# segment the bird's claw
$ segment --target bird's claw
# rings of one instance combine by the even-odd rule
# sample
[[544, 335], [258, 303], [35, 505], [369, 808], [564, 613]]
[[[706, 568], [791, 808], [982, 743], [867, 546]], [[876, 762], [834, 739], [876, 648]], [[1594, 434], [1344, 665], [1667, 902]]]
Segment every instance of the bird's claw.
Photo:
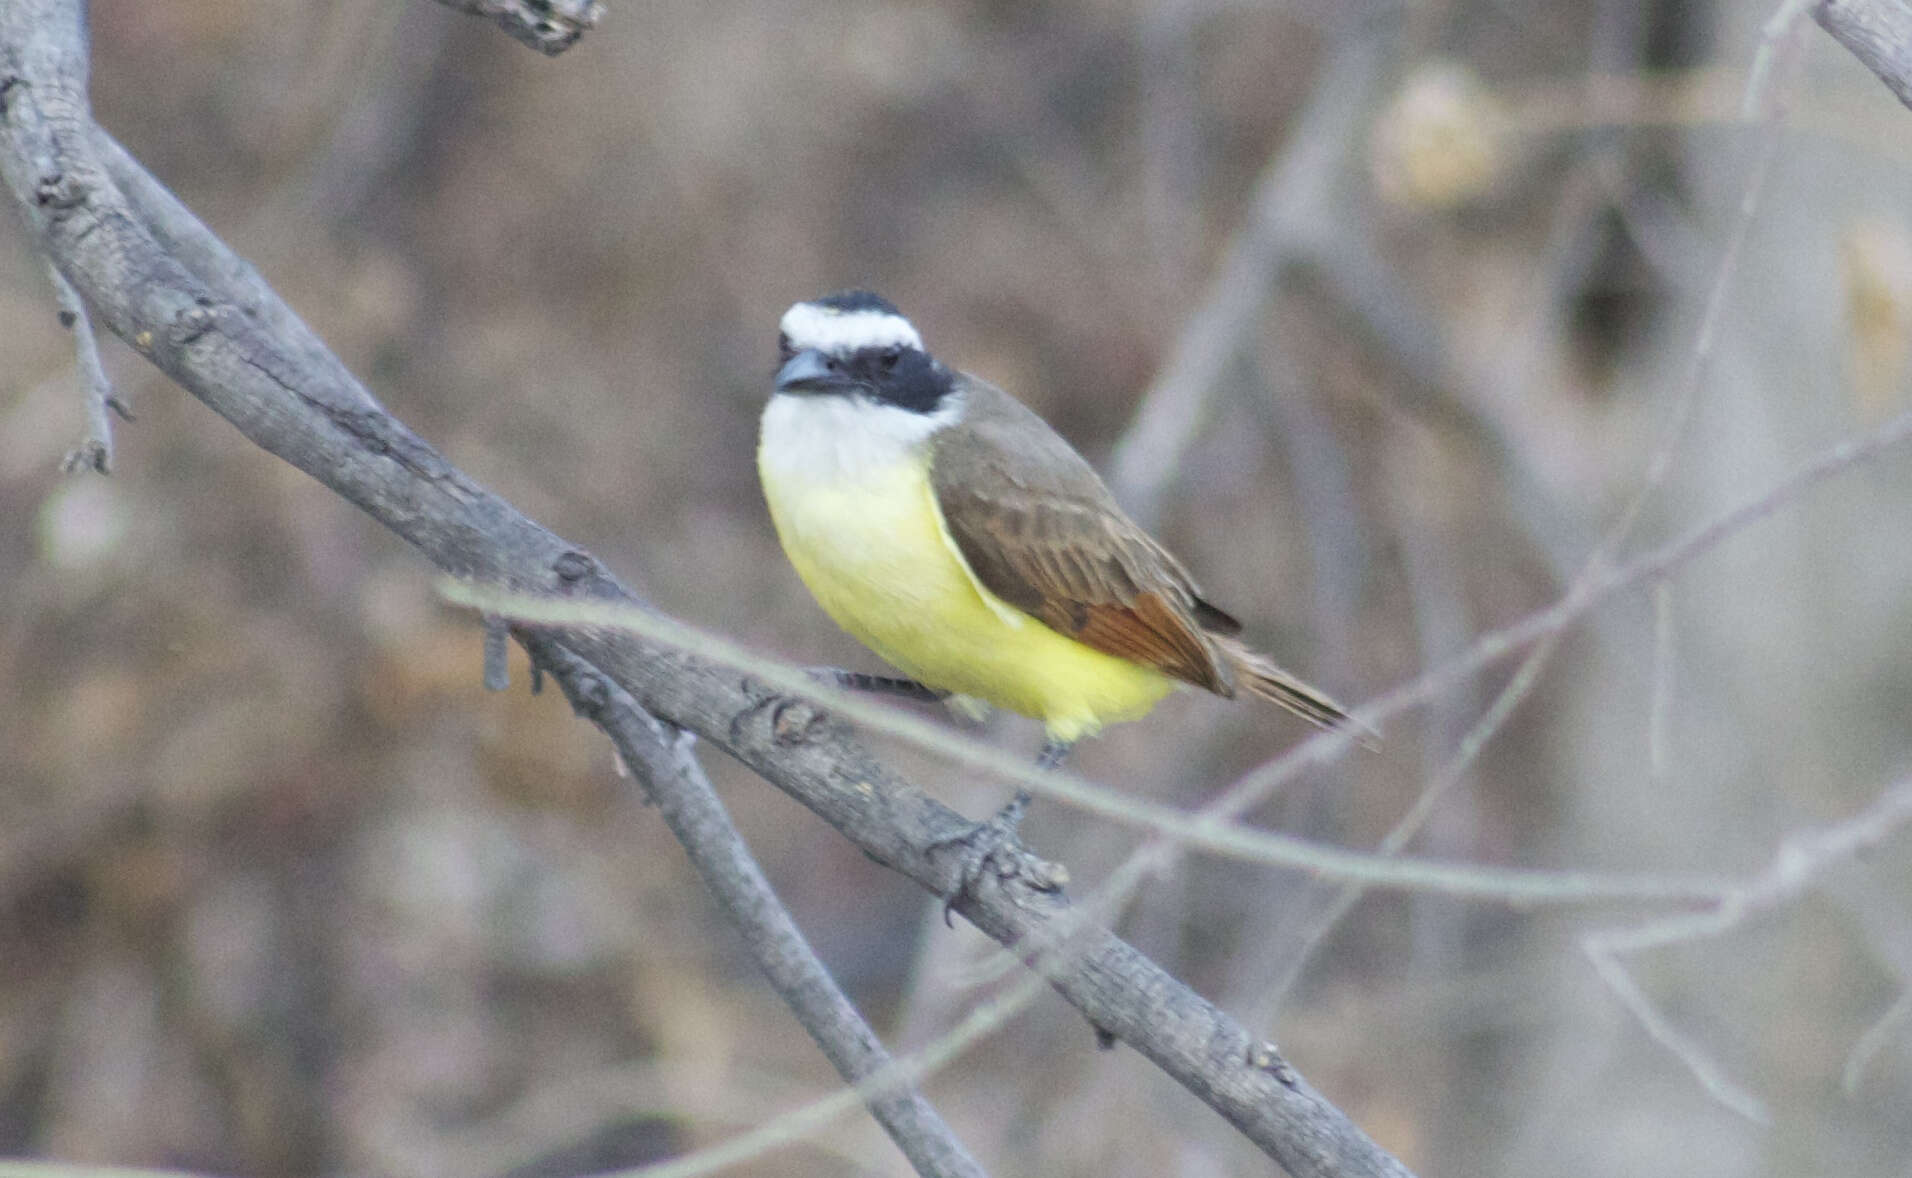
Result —
[[1018, 828], [1030, 799], [1028, 791], [1019, 790], [1014, 798], [989, 819], [975, 824], [962, 834], [940, 840], [930, 846], [932, 852], [942, 848], [960, 848], [961, 854], [956, 884], [945, 897], [943, 915], [946, 926], [953, 926], [952, 915], [955, 906], [990, 871], [1003, 880], [1021, 876], [1037, 891], [1058, 892], [1067, 881], [1066, 868], [1031, 857], [1019, 841]]

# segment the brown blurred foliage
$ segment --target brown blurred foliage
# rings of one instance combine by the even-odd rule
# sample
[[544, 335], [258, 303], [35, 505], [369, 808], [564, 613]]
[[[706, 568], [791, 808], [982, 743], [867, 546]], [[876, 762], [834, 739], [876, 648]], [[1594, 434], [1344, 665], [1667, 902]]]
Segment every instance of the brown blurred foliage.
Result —
[[[750, 462], [778, 313], [794, 299], [869, 284], [901, 304], [940, 354], [1019, 393], [1101, 464], [1157, 372], [1348, 21], [1333, 5], [1177, 0], [1129, 3], [623, 2], [572, 52], [550, 61], [425, 0], [94, 0], [94, 93], [102, 122], [265, 274], [388, 406], [479, 479], [610, 562], [673, 613], [793, 660], [877, 667], [810, 604], [774, 546]], [[253, 1175], [586, 1173], [711, 1141], [831, 1088], [833, 1074], [760, 981], [667, 836], [556, 694], [484, 693], [476, 627], [432, 602], [427, 569], [395, 540], [240, 437], [113, 343], [107, 363], [136, 409], [111, 480], [56, 473], [82, 422], [69, 351], [37, 258], [16, 231], [0, 240], [0, 1150]], [[1432, 329], [1435, 351], [1408, 358], [1342, 296], [1335, 257], [1285, 275], [1176, 470], [1162, 533], [1255, 637], [1309, 677], [1358, 702], [1555, 596], [1638, 479], [1689, 364], [1696, 320], [1759, 132], [1704, 104], [1575, 119], [1586, 78], [1748, 65], [1764, 11], [1610, 0], [1590, 5], [1442, 3], [1397, 13], [1393, 63], [1338, 160], [1347, 197], [1332, 213], [1395, 271], [1390, 307]], [[1285, 1003], [1270, 994], [1325, 893], [1289, 875], [1199, 859], [1145, 890], [1123, 931], [1200, 990], [1255, 1020], [1354, 1119], [1425, 1174], [1900, 1174], [1912, 1142], [1912, 1046], [1890, 1037], [1849, 1097], [1838, 1089], [1848, 1049], [1912, 978], [1912, 864], [1898, 845], [1809, 903], [1725, 940], [1641, 960], [1641, 984], [1779, 1114], [1764, 1132], [1726, 1114], [1600, 990], [1572, 938], [1618, 914], [1526, 913], [1429, 897], [1370, 896], [1319, 950]], [[1682, 571], [1666, 633], [1638, 594], [1584, 626], [1415, 848], [1440, 857], [1536, 865], [1753, 870], [1785, 831], [1850, 812], [1907, 764], [1912, 672], [1904, 462], [1843, 480]], [[1669, 536], [1760, 489], [1821, 445], [1905, 408], [1911, 119], [1831, 43], [1815, 39], [1793, 98], [1838, 131], [1790, 132], [1735, 285], [1691, 441], [1645, 528]], [[1268, 1165], [1176, 1086], [1048, 1001], [929, 1084], [928, 1094], [997, 1174], [1264, 1174]], [[924, 1044], [976, 998], [976, 938], [763, 784], [711, 754], [706, 762], [799, 921], [877, 1027], [903, 1048]], [[1371, 846], [1435, 774], [1505, 676], [1498, 671], [1390, 730], [1383, 750], [1311, 776], [1255, 817], [1315, 838]], [[1300, 734], [1268, 714], [1184, 696], [1083, 750], [1082, 769], [1134, 793], [1191, 806]], [[906, 1173], [865, 1117], [742, 1171], [778, 1175]], [[1025, 834], [1088, 884], [1135, 838], [1041, 805]], [[1671, 633], [1666, 758], [1647, 755], [1657, 634]], [[1005, 791], [927, 764], [925, 781], [973, 814]], [[1034, 749], [1034, 728], [1008, 718], [986, 735]]]

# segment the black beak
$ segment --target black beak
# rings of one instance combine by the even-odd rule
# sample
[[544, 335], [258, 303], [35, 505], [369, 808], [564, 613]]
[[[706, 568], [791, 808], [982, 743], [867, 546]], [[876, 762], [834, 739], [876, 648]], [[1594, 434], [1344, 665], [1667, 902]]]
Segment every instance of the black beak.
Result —
[[776, 377], [776, 392], [820, 392], [849, 387], [854, 382], [833, 368], [823, 353], [815, 349], [806, 349], [799, 352], [783, 364]]

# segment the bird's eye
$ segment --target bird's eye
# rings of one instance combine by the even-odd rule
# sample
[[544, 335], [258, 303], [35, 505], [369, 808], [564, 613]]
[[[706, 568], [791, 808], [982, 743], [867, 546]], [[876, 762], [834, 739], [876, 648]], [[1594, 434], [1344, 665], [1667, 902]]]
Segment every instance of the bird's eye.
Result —
[[882, 352], [880, 358], [881, 367], [887, 372], [894, 371], [900, 361], [901, 349], [893, 347]]
[[795, 352], [787, 333], [780, 332], [778, 339], [778, 349], [780, 360], [787, 361], [793, 357]]

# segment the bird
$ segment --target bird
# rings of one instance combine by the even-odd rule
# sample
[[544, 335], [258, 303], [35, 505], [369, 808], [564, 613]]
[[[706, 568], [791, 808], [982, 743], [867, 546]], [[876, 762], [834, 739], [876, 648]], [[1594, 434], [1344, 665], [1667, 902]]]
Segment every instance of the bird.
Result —
[[1058, 768], [1076, 743], [1110, 724], [1138, 719], [1181, 684], [1225, 697], [1258, 696], [1323, 729], [1349, 723], [1347, 710], [1241, 640], [1242, 623], [1209, 600], [1184, 565], [1125, 513], [1090, 464], [1037, 414], [996, 385], [942, 363], [926, 349], [918, 329], [888, 300], [868, 290], [847, 290], [793, 304], [780, 319], [775, 384], [762, 413], [757, 462], [764, 496], [783, 551], [812, 596], [837, 624], [907, 676], [900, 679], [838, 673], [844, 685], [897, 688], [974, 699], [1042, 721], [1045, 739], [1039, 765]]

